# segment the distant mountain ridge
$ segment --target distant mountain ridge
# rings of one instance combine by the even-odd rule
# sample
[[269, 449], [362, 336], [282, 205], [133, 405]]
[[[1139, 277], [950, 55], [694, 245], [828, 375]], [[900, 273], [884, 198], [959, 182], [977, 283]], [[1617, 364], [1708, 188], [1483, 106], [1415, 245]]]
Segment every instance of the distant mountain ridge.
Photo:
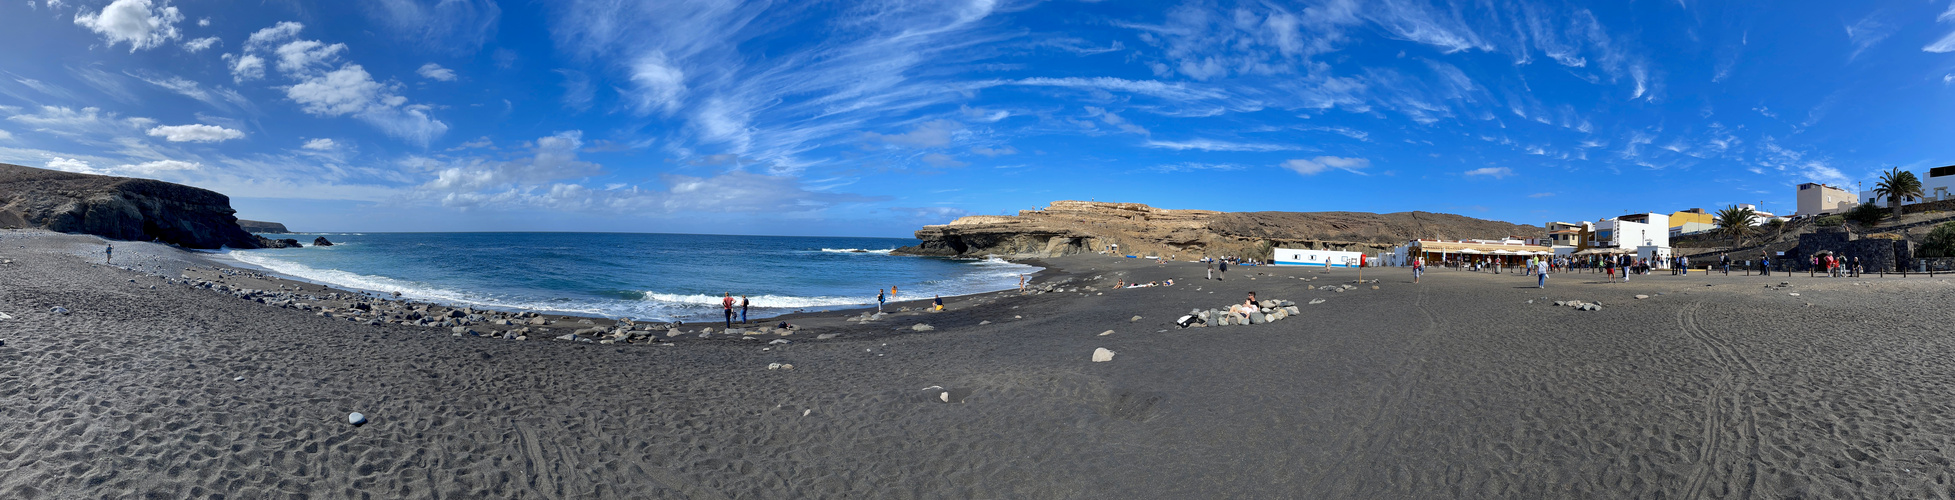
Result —
[[137, 241], [157, 241], [196, 249], [237, 248], [262, 248], [264, 240], [241, 228], [226, 195], [199, 188], [155, 180], [74, 173], [0, 163], [0, 227], [41, 228], [61, 232], [91, 234], [113, 239]]
[[1022, 211], [1016, 216], [967, 216], [944, 225], [926, 226], [915, 233], [921, 244], [897, 250], [904, 254], [971, 257], [989, 255], [1035, 258], [1094, 252], [1117, 243], [1122, 253], [1137, 255], [1177, 255], [1184, 259], [1200, 256], [1234, 256], [1267, 259], [1271, 247], [1367, 251], [1387, 250], [1416, 238], [1461, 239], [1495, 239], [1505, 237], [1540, 237], [1543, 228], [1432, 212], [1403, 212], [1384, 214], [1356, 212], [1232, 212], [1162, 209], [1142, 204], [1080, 201], [1056, 201], [1043, 210]]

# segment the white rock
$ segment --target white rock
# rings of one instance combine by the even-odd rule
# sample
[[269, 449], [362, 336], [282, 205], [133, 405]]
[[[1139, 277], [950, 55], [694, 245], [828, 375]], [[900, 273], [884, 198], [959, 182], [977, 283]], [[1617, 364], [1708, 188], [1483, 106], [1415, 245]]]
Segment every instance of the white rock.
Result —
[[772, 370], [776, 370], [782, 367], [782, 363], [770, 363], [767, 367], [767, 369]]
[[1795, 292], [1793, 292], [1788, 294], [1791, 296], [1800, 296], [1800, 294]]
[[351, 425], [359, 426], [367, 423], [367, 418], [361, 413], [357, 412], [349, 413], [348, 420]]
[[1142, 316], [1137, 315], [1130, 318], [1130, 322], [1137, 322], [1142, 319]]
[[939, 399], [945, 403], [949, 403], [951, 399], [950, 393], [947, 391], [939, 393]]
[[808, 410], [804, 410], [803, 415], [805, 417], [810, 415], [812, 411], [811, 409], [806, 409]]
[[1103, 348], [1096, 348], [1092, 356], [1092, 362], [1104, 362], [1111, 361], [1115, 355], [1115, 351], [1110, 350], [1102, 347]]
[[234, 381], [242, 381], [246, 378], [242, 376], [238, 376], [234, 378]]
[[791, 342], [786, 339], [777, 339], [768, 343], [771, 345], [776, 345], [787, 344]]
[[1650, 298], [1648, 297], [1650, 296], [1646, 295], [1639, 294], [1634, 296], [1634, 298], [1640, 300]]
[[[980, 326], [990, 324], [991, 322], [987, 320], [984, 320], [979, 323]], [[0, 318], [0, 319], [4, 319], [5, 318]]]
[[1325, 299], [1312, 299], [1309, 303], [1310, 305], [1314, 305], [1319, 304], [1326, 302]]
[[911, 326], [912, 331], [930, 331], [934, 330], [934, 327], [928, 324], [921, 323]]

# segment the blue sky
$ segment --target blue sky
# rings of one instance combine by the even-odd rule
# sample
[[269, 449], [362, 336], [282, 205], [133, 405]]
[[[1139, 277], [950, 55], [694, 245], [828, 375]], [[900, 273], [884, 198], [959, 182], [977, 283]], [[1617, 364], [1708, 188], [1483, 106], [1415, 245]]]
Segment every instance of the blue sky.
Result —
[[156, 0], [0, 0], [0, 110], [0, 162], [182, 182], [227, 193], [244, 218], [280, 221], [300, 230], [363, 231], [569, 230], [895, 236], [962, 215], [1010, 213], [1060, 199], [1097, 199], [1227, 211], [1437, 211], [1529, 224], [1750, 202], [1789, 214], [1797, 183], [1816, 181], [1852, 187], [1891, 167], [1923, 171], [1955, 160], [1955, 6], [1946, 0], [1742, 2], [1680, 0], [1568, 3], [1511, 1], [1104, 2], [991, 0], [856, 2], [361, 0], [343, 2]]

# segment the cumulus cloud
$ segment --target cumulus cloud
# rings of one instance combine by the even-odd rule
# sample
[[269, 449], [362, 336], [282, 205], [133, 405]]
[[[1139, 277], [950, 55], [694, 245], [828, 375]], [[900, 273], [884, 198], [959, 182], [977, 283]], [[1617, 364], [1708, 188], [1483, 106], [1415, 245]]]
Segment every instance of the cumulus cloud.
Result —
[[13, 137], [11, 133], [5, 130], [0, 130], [0, 140], [11, 140]]
[[155, 47], [180, 36], [179, 31], [175, 25], [183, 19], [178, 9], [165, 0], [155, 5], [149, 0], [116, 0], [98, 12], [92, 13], [83, 11], [74, 19], [74, 23], [101, 35], [111, 47], [118, 43], [129, 43], [132, 53], [142, 49]]
[[124, 173], [143, 175], [154, 175], [165, 172], [195, 170], [202, 168], [200, 163], [171, 160], [158, 160], [136, 164], [128, 164], [117, 167], [116, 171]]
[[330, 66], [348, 47], [344, 44], [334, 44], [328, 45], [318, 41], [308, 40], [298, 40], [280, 45], [273, 51], [276, 58], [276, 68], [289, 75], [309, 74]]
[[183, 43], [182, 46], [185, 51], [192, 53], [196, 53], [210, 48], [220, 42], [219, 37], [213, 36], [189, 40]]
[[430, 62], [423, 65], [417, 70], [417, 74], [425, 78], [441, 81], [453, 81], [457, 79], [456, 73], [452, 70], [441, 66], [435, 63]]
[[1505, 167], [1485, 167], [1466, 171], [1463, 175], [1470, 176], [1486, 176], [1498, 179], [1513, 175], [1513, 171], [1509, 168]]
[[97, 175], [105, 174], [105, 172], [94, 168], [85, 160], [58, 157], [54, 157], [45, 164], [44, 168], [78, 173], [99, 174]]
[[1355, 173], [1364, 174], [1361, 170], [1370, 166], [1370, 160], [1362, 158], [1349, 158], [1330, 156], [1320, 156], [1310, 159], [1294, 159], [1288, 160], [1281, 164], [1282, 167], [1304, 175], [1314, 175], [1332, 169], [1337, 169]]
[[919, 148], [941, 147], [949, 145], [954, 134], [964, 129], [963, 125], [955, 121], [941, 119], [922, 123], [908, 133], [889, 135], [884, 135], [871, 132], [863, 134], [868, 139], [895, 145]]
[[150, 129], [147, 134], [154, 137], [162, 137], [171, 142], [215, 142], [243, 138], [245, 134], [240, 131], [218, 126], [202, 124], [188, 124], [190, 125], [161, 126]]
[[301, 147], [305, 149], [317, 151], [329, 151], [337, 148], [337, 144], [333, 139], [327, 138], [316, 138], [307, 141]]
[[348, 64], [338, 69], [307, 80], [287, 88], [287, 97], [299, 104], [305, 112], [318, 115], [337, 116], [361, 112], [377, 105], [383, 105], [383, 99], [396, 106], [404, 102], [402, 98], [386, 94], [386, 87], [374, 80], [359, 64]]
[[264, 77], [265, 60], [259, 56], [251, 54], [225, 54], [221, 57], [226, 63], [234, 78], [237, 83], [242, 83], [248, 80], [260, 79]]

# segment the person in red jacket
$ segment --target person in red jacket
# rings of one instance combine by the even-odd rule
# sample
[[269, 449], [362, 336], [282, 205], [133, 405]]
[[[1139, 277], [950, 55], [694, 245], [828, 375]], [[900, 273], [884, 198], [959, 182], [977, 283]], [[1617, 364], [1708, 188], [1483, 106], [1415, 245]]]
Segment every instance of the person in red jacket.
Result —
[[731, 329], [731, 321], [734, 315], [733, 308], [735, 301], [731, 296], [729, 291], [724, 295], [723, 306], [726, 327]]

